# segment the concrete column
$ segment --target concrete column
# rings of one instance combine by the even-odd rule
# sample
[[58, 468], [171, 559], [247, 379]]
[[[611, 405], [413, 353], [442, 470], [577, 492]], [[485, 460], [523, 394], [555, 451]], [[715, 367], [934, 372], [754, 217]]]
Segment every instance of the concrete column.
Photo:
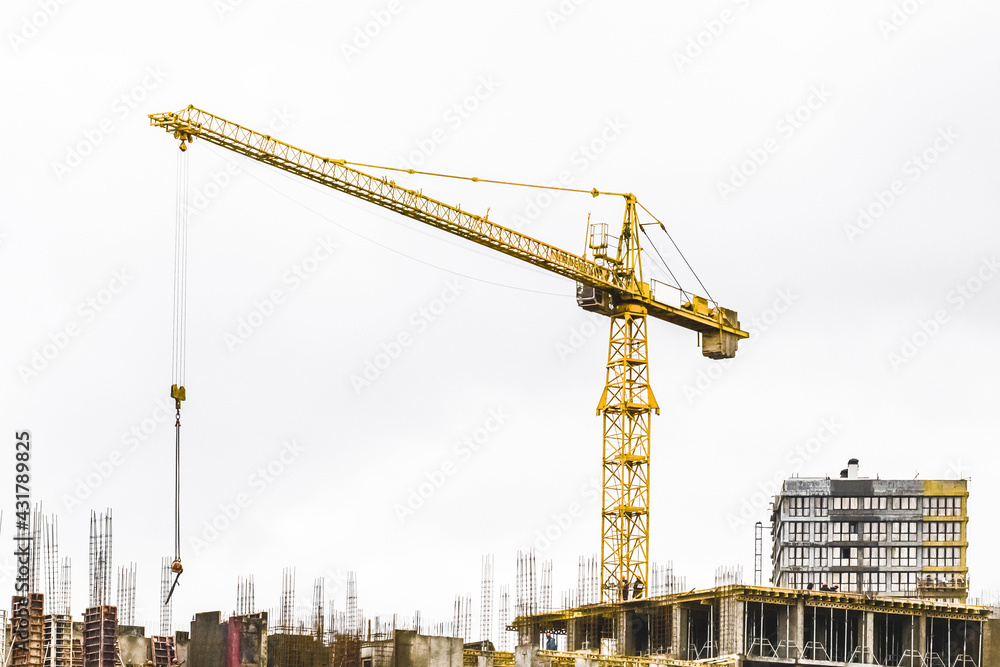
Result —
[[916, 618], [916, 631], [915, 648], [922, 656], [928, 651], [927, 640], [928, 642], [927, 625], [927, 616], [923, 614], [919, 614]]
[[570, 652], [576, 651], [580, 649], [578, 642], [577, 631], [579, 619], [569, 619], [566, 623], [566, 650]]
[[538, 661], [537, 657], [538, 645], [523, 644], [516, 647], [514, 656], [515, 662], [515, 667], [536, 667]]
[[864, 653], [862, 658], [866, 660], [868, 656], [874, 656], [875, 632], [875, 627], [874, 623], [875, 619], [874, 614], [868, 611], [863, 611], [863, 641]]
[[[790, 619], [791, 636], [789, 641], [794, 641], [798, 650], [803, 650], [805, 643], [805, 633], [806, 611], [805, 599], [800, 598], [796, 602], [792, 619]], [[793, 608], [790, 606], [789, 611], [791, 612]]]
[[634, 616], [633, 612], [624, 611], [619, 613], [616, 622], [616, 654], [620, 656], [626, 656], [633, 655], [634, 651], [634, 637], [632, 627], [632, 623]]
[[678, 653], [681, 659], [689, 659], [689, 651], [688, 646], [689, 642], [688, 629], [688, 611], [678, 604], [673, 607], [674, 613], [674, 621], [672, 631], [675, 652]]
[[536, 622], [532, 622], [518, 627], [518, 641], [519, 645], [530, 645], [538, 649], [540, 641], [540, 625]]
[[669, 644], [668, 651], [679, 658], [684, 654], [681, 647], [681, 610], [679, 604], [673, 604], [670, 609], [671, 616]]
[[743, 604], [733, 597], [723, 596], [719, 598], [718, 619], [718, 637], [719, 655], [735, 654], [739, 652], [738, 648], [743, 644], [741, 634], [743, 626]]
[[732, 646], [725, 651], [724, 654], [728, 653], [743, 654], [744, 652], [745, 624], [746, 620], [745, 607], [748, 603], [745, 601], [738, 601], [734, 598], [729, 601], [735, 608], [733, 613], [735, 614], [734, 625], [735, 626]]

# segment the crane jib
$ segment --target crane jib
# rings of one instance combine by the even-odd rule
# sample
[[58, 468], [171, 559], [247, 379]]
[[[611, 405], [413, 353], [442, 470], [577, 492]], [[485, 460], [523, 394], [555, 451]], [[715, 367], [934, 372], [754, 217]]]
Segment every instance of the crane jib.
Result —
[[727, 342], [711, 352], [703, 348], [706, 357], [725, 358], [735, 354], [736, 343], [749, 335], [740, 329], [735, 312], [720, 307], [708, 308], [706, 300], [696, 297], [674, 306], [657, 301], [646, 283], [636, 284], [605, 265], [566, 251], [492, 222], [487, 217], [474, 214], [433, 199], [420, 192], [401, 187], [391, 180], [376, 177], [347, 165], [345, 161], [323, 157], [288, 144], [191, 106], [181, 112], [150, 114], [151, 123], [170, 132], [183, 143], [198, 137], [222, 147], [433, 226], [573, 280], [601, 296], [589, 306], [578, 300], [585, 309], [609, 315], [614, 303], [633, 302], [644, 306], [650, 316], [711, 336], [715, 333]]

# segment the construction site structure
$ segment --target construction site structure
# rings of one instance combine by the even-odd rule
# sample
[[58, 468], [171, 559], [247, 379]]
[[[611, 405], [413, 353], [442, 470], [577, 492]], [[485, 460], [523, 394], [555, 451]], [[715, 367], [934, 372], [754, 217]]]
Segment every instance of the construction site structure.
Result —
[[44, 664], [48, 667], [73, 667], [74, 625], [72, 616], [65, 614], [49, 614], [44, 617], [44, 635], [45, 653]]
[[118, 627], [116, 606], [102, 605], [86, 608], [84, 615], [84, 630], [83, 637], [84, 659], [84, 667], [115, 667], [117, 660], [117, 635]]
[[[489, 221], [489, 211], [476, 215], [400, 186], [387, 177], [374, 177], [356, 167], [417, 172], [348, 162], [311, 153], [190, 106], [184, 110], [150, 115], [151, 125], [166, 130], [179, 140], [182, 154], [196, 137], [276, 168], [371, 203], [577, 282], [577, 304], [586, 310], [609, 317], [611, 324], [604, 390], [596, 410], [603, 418], [601, 580], [602, 599], [609, 601], [646, 597], [649, 587], [650, 416], [660, 411], [649, 382], [647, 316], [697, 332], [704, 356], [715, 359], [734, 358], [739, 340], [750, 336], [740, 328], [736, 312], [674, 285], [643, 278], [640, 237], [648, 235], [638, 217], [640, 207], [666, 233], [666, 228], [631, 194], [578, 190], [595, 197], [604, 194], [624, 198], [625, 208], [621, 230], [616, 239], [609, 234], [607, 223], [589, 225], [587, 246], [582, 254], [569, 252]], [[184, 218], [188, 202], [180, 200], [178, 221]], [[186, 180], [179, 176], [178, 193], [187, 193]], [[503, 183], [475, 177], [461, 177], [470, 182]], [[179, 222], [179, 238], [184, 238], [186, 226]], [[179, 167], [178, 174], [187, 174], [186, 167]]]
[[[1000, 664], [1000, 622], [987, 607], [913, 599], [886, 599], [861, 594], [738, 585], [731, 585], [611, 604], [607, 603], [514, 619], [520, 639], [516, 652], [517, 667], [546, 667], [575, 665], [583, 667], [592, 661], [613, 665], [615, 656], [631, 665], [683, 665], [708, 664], [753, 667], [782, 664], [829, 666], [851, 664], [915, 667], [943, 666], [988, 667]], [[566, 652], [541, 651], [540, 641], [546, 632], [563, 636]]]
[[13, 596], [11, 606], [11, 648], [9, 666], [14, 667], [41, 666], [44, 657], [45, 641], [44, 596], [40, 593], [30, 593], [24, 596]]

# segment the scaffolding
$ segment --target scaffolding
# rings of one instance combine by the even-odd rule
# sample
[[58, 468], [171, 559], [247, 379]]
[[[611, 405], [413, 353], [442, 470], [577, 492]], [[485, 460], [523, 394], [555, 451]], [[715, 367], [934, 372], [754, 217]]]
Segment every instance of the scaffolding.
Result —
[[754, 570], [754, 578], [753, 583], [756, 587], [762, 585], [763, 549], [763, 525], [761, 521], [757, 521], [755, 525], [755, 547]]

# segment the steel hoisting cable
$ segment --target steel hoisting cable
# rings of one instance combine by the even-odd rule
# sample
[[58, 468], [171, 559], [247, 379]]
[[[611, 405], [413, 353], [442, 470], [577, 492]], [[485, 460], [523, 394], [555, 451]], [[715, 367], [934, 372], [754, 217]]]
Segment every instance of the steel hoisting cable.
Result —
[[175, 401], [176, 413], [175, 432], [175, 552], [171, 569], [177, 576], [164, 603], [168, 603], [182, 571], [180, 549], [181, 542], [180, 525], [181, 404], [186, 398], [185, 382], [186, 332], [186, 305], [189, 177], [187, 153], [183, 149], [178, 152], [176, 176], [177, 182], [175, 208], [175, 244], [172, 353], [171, 396]]

